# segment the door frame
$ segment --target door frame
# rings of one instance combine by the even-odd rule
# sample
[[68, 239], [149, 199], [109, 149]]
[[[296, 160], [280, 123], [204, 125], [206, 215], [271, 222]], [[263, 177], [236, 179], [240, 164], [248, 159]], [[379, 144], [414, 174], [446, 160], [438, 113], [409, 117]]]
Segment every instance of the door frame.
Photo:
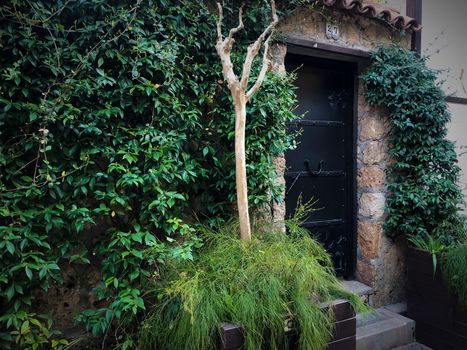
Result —
[[357, 241], [358, 237], [357, 232], [358, 197], [357, 172], [357, 155], [358, 133], [358, 103], [359, 83], [358, 79], [361, 73], [370, 64], [369, 55], [366, 51], [317, 42], [312, 40], [285, 37], [282, 42], [287, 46], [286, 56], [289, 53], [298, 55], [324, 59], [325, 60], [340, 61], [354, 65], [353, 74], [354, 83], [353, 96], [352, 138], [352, 173], [351, 186], [352, 196], [350, 212], [351, 220], [350, 226], [352, 230], [349, 235], [352, 242], [352, 255], [351, 259], [352, 263], [349, 270], [343, 277], [347, 279], [354, 278], [355, 276], [357, 257]]

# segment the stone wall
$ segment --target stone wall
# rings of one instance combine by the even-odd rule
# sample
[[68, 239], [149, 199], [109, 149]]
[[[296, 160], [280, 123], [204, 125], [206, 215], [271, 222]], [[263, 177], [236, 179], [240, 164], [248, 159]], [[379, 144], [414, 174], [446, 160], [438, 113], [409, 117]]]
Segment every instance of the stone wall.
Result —
[[387, 150], [387, 140], [389, 128], [389, 123], [386, 110], [379, 108], [370, 108], [362, 95], [363, 86], [360, 81], [359, 87], [357, 125], [358, 129], [357, 152], [357, 258], [356, 275], [357, 279], [373, 288], [375, 292], [370, 298], [370, 303], [376, 306], [398, 302], [404, 299], [405, 283], [405, 246], [400, 242], [393, 242], [383, 233], [383, 226], [385, 218], [385, 203], [387, 191], [386, 176], [386, 170], [390, 160]]
[[[318, 42], [366, 51], [372, 50], [382, 43], [395, 43], [405, 47], [410, 47], [411, 33], [403, 33], [396, 29], [381, 21], [367, 18], [361, 15], [334, 11], [324, 8], [308, 9], [310, 8], [299, 8], [290, 16], [281, 21], [278, 31], [283, 35], [289, 37], [312, 40]], [[337, 40], [327, 38], [325, 32], [325, 27], [326, 23], [338, 24], [340, 28], [340, 38]]]
[[[357, 139], [357, 251], [356, 278], [374, 289], [374, 293], [370, 298], [370, 303], [374, 306], [378, 306], [398, 302], [404, 299], [405, 283], [405, 245], [401, 242], [394, 242], [387, 238], [383, 231], [385, 216], [385, 203], [387, 191], [386, 176], [387, 165], [390, 161], [387, 150], [387, 140], [389, 128], [387, 113], [384, 109], [369, 107], [362, 96], [363, 85], [360, 81], [358, 88]], [[327, 11], [322, 12], [311, 9], [302, 8], [283, 21], [279, 28], [279, 32], [286, 37], [310, 40], [358, 50], [371, 51], [380, 44], [392, 42], [410, 48], [410, 32], [405, 35], [384, 23], [358, 15]], [[283, 72], [287, 46], [283, 44], [277, 44], [271, 50], [274, 71]], [[325, 26], [329, 22], [339, 24], [341, 34], [339, 40], [329, 39], [325, 36]], [[283, 220], [285, 213], [285, 203], [273, 206], [273, 216], [276, 222]], [[276, 160], [277, 170], [281, 174], [285, 169], [284, 158]], [[283, 176], [279, 181], [283, 182]]]

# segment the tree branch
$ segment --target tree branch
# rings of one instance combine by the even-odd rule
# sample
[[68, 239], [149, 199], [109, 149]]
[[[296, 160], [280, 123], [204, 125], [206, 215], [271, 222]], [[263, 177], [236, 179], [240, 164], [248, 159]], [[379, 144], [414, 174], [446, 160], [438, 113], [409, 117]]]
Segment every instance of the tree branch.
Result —
[[231, 60], [230, 54], [234, 41], [233, 36], [239, 31], [244, 28], [242, 17], [243, 17], [243, 8], [244, 4], [240, 7], [239, 12], [239, 23], [237, 27], [230, 29], [228, 36], [223, 40], [222, 33], [223, 10], [219, 1], [217, 4], [219, 16], [217, 23], [217, 38], [216, 49], [219, 56], [221, 60], [223, 70], [223, 74], [228, 84], [229, 89], [233, 92], [234, 90], [238, 90], [238, 79], [234, 72], [233, 67]]
[[244, 28], [243, 19], [242, 20], [243, 14], [243, 10], [244, 4], [242, 4], [239, 9], [239, 23], [237, 27], [236, 28], [232, 28], [229, 32], [228, 39], [231, 40], [233, 39], [233, 35]]
[[[258, 38], [255, 42], [250, 45], [247, 50], [247, 55], [243, 67], [242, 76], [240, 84], [242, 88], [246, 90], [248, 82], [248, 79], [250, 75], [253, 62], [259, 51], [260, 50], [264, 40], [269, 41], [273, 31], [278, 22], [278, 17], [276, 12], [275, 1], [271, 0], [271, 8], [273, 20]], [[267, 52], [266, 43], [265, 44], [265, 52]], [[264, 56], [263, 54], [263, 69], [264, 67]], [[269, 67], [269, 60], [268, 65]]]
[[217, 23], [217, 41], [218, 43], [223, 41], [222, 33], [221, 26], [222, 28], [223, 14], [223, 10], [221, 5], [218, 1], [217, 4], [219, 17]]
[[222, 44], [226, 52], [230, 52], [234, 42], [233, 36], [238, 32], [244, 28], [243, 19], [243, 10], [244, 4], [240, 5], [238, 17], [239, 23], [237, 27], [230, 29], [228, 36], [223, 40], [222, 31], [223, 11], [222, 6], [218, 1], [217, 3], [219, 17], [217, 23], [217, 42]]
[[264, 50], [263, 54], [262, 67], [260, 72], [254, 85], [250, 88], [246, 94], [246, 101], [248, 102], [259, 89], [263, 82], [268, 71], [270, 67], [270, 63], [271, 63], [268, 57], [269, 46], [269, 42], [272, 36], [273, 32], [271, 32], [271, 34], [266, 40], [264, 44]]

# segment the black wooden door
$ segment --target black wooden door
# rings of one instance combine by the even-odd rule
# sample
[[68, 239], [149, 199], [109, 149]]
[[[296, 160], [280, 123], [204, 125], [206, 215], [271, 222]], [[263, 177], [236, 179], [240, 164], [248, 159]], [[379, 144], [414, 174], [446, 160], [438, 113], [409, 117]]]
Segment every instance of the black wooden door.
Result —
[[292, 216], [295, 210], [300, 195], [303, 203], [313, 199], [317, 201], [315, 208], [319, 209], [310, 214], [305, 223], [311, 234], [319, 239], [331, 255], [338, 275], [350, 276], [353, 272], [354, 258], [354, 170], [354, 144], [353, 140], [354, 110], [354, 66], [343, 63], [326, 60], [315, 59], [305, 56], [286, 55], [286, 66], [288, 71], [297, 71], [298, 76], [296, 81], [298, 101], [297, 114], [305, 113], [304, 117], [288, 126], [290, 130], [302, 129], [301, 135], [297, 137], [298, 147], [286, 153], [286, 216]]

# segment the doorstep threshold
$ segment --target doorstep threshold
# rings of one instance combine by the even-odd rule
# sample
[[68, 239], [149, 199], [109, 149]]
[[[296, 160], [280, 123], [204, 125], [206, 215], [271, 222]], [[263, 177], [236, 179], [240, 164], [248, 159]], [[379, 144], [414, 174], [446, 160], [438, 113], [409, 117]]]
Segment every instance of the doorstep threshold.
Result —
[[340, 280], [342, 286], [348, 291], [356, 294], [362, 297], [363, 296], [368, 296], [374, 294], [374, 289], [367, 285], [356, 280]]

